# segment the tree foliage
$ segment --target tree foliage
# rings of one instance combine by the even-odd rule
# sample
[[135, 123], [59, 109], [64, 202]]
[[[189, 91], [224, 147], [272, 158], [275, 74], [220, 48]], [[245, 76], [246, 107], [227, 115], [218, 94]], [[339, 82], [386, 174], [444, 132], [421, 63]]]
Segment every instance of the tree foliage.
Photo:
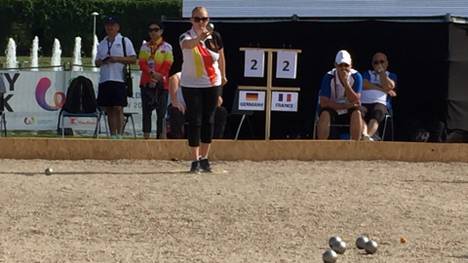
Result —
[[10, 37], [17, 41], [17, 55], [29, 55], [33, 37], [38, 35], [43, 55], [50, 55], [54, 38], [58, 38], [60, 40], [64, 56], [71, 56], [73, 50], [75, 37], [80, 36], [82, 41], [83, 50], [87, 56], [91, 53], [93, 25], [93, 19], [92, 12], [97, 12], [101, 15], [96, 17], [96, 30], [99, 40], [104, 36], [102, 20], [107, 15], [117, 15], [121, 21], [121, 32], [136, 42], [146, 37], [146, 26], [149, 21], [159, 19], [163, 16], [168, 17], [181, 17], [182, 1], [178, 0], [52, 0], [0, 0], [0, 50], [4, 50]]

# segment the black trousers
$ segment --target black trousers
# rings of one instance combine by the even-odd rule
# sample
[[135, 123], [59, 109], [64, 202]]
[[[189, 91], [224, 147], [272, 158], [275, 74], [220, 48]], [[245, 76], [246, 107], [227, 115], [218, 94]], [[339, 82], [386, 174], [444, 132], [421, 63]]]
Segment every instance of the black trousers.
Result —
[[378, 123], [381, 123], [384, 119], [387, 112], [387, 108], [386, 105], [379, 103], [372, 103], [370, 104], [362, 104], [361, 109], [363, 117], [366, 122], [369, 122], [370, 119], [376, 119]]
[[225, 129], [227, 121], [228, 113], [225, 107], [220, 106], [216, 108], [214, 126], [214, 133], [213, 138], [217, 139], [221, 139], [224, 138]]
[[144, 133], [150, 133], [152, 124], [152, 111], [156, 110], [157, 119], [156, 128], [156, 132], [157, 138], [161, 138], [163, 127], [164, 119], [166, 114], [168, 97], [168, 91], [162, 88], [162, 84], [154, 88], [145, 87], [141, 87], [142, 110], [143, 130]]
[[181, 87], [186, 105], [186, 117], [189, 124], [187, 138], [188, 136], [189, 146], [196, 147], [200, 145], [200, 141], [203, 143], [211, 143], [214, 131], [214, 119], [218, 100], [221, 90], [220, 86], [214, 86], [216, 87], [196, 88]]
[[186, 138], [185, 135], [184, 127], [186, 122], [186, 118], [184, 113], [177, 108], [172, 106], [172, 104], [168, 106], [169, 127], [168, 134], [168, 138], [173, 139], [181, 139]]
[[[185, 127], [186, 122], [186, 118], [185, 114], [175, 107], [169, 104], [168, 108], [169, 124], [170, 129], [168, 132], [168, 138], [173, 139], [181, 139], [186, 138]], [[216, 108], [214, 124], [214, 128], [213, 139], [220, 139], [224, 138], [225, 128], [227, 121], [228, 113], [225, 107], [220, 106]]]

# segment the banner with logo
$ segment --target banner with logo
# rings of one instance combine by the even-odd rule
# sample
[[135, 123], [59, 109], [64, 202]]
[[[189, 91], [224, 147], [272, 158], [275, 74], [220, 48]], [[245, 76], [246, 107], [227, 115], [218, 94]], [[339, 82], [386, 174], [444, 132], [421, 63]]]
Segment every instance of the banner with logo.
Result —
[[297, 112], [298, 106], [298, 93], [296, 92], [272, 92], [272, 106], [271, 111], [276, 111]]
[[[66, 91], [72, 79], [80, 75], [87, 77], [92, 80], [97, 95], [97, 91], [99, 76], [99, 72], [85, 71], [11, 71], [5, 70], [0, 72], [0, 77], [2, 77], [6, 87], [6, 92], [4, 96], [7, 127], [8, 131], [17, 130], [34, 131], [49, 130], [53, 131], [57, 129], [57, 125], [59, 112], [66, 99]], [[134, 98], [128, 98], [129, 105], [123, 111], [138, 113], [134, 116], [136, 129], [141, 132], [141, 103], [140, 88], [134, 89]], [[95, 119], [79, 118], [65, 118], [65, 127], [70, 127], [76, 130], [93, 131], [95, 126]], [[140, 72], [134, 72], [134, 88], [139, 86]], [[127, 126], [126, 132], [130, 131], [129, 126]]]
[[244, 90], [240, 90], [239, 93], [239, 110], [264, 111], [265, 107], [265, 93], [264, 91]]

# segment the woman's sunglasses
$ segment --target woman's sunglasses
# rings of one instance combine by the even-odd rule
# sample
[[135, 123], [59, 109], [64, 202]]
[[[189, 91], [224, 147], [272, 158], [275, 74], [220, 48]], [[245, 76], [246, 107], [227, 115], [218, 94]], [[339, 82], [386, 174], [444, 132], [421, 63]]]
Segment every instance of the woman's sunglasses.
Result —
[[160, 28], [149, 28], [148, 31], [151, 32], [156, 32], [160, 31]]

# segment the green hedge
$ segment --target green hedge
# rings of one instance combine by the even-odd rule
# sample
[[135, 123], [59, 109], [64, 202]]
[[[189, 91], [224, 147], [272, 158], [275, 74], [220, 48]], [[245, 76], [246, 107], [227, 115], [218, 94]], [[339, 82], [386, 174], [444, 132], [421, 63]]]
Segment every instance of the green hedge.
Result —
[[159, 19], [163, 16], [174, 18], [181, 17], [182, 0], [62, 0], [0, 0], [0, 53], [5, 49], [10, 36], [17, 42], [17, 55], [28, 56], [34, 36], [39, 36], [42, 55], [50, 56], [54, 38], [59, 38], [62, 48], [62, 56], [72, 56], [75, 36], [80, 36], [82, 40], [82, 49], [86, 56], [90, 56], [92, 43], [93, 19], [91, 12], [98, 12], [96, 27], [97, 34], [100, 40], [105, 35], [102, 22], [104, 16], [110, 14], [118, 16], [121, 21], [121, 32], [132, 39], [138, 48], [140, 42], [147, 36], [146, 26], [149, 21]]

